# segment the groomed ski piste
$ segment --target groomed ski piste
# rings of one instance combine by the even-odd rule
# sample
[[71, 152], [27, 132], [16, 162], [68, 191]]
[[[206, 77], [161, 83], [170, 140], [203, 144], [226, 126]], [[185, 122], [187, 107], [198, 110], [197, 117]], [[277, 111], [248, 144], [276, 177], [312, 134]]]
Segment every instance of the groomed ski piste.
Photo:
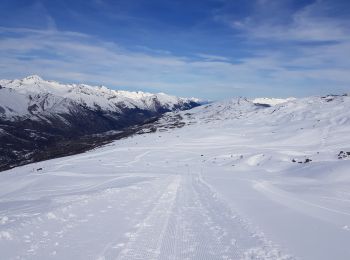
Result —
[[[350, 161], [348, 157], [350, 150], [350, 96], [331, 96], [287, 100], [270, 107], [261, 106], [242, 98], [209, 104], [179, 113], [186, 124], [183, 128], [160, 128], [156, 132], [133, 136], [82, 154], [27, 165], [0, 173], [0, 259], [170, 259], [238, 259], [281, 260], [300, 259], [313, 260], [350, 260]], [[168, 113], [163, 120], [170, 120], [174, 114]]]

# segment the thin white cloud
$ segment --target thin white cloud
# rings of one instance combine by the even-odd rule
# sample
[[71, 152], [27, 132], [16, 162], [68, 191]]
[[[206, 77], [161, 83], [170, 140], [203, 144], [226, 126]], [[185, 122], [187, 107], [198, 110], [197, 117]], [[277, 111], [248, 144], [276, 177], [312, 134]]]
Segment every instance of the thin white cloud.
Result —
[[[350, 20], [348, 16], [334, 16], [334, 10], [339, 7], [331, 1], [318, 0], [299, 9], [294, 9], [288, 6], [289, 1], [280, 1], [260, 0], [255, 3], [253, 10], [244, 18], [231, 17], [228, 10], [222, 10], [214, 15], [214, 20], [225, 23], [233, 29], [232, 34], [238, 35], [240, 40], [244, 41], [254, 56], [241, 58], [245, 72], [251, 71], [256, 74], [263, 73], [266, 77], [261, 77], [263, 83], [269, 83], [277, 89], [279, 83], [282, 88], [294, 87], [296, 89], [304, 88], [313, 89], [313, 93], [321, 92], [327, 90], [329, 92], [350, 91], [350, 77], [348, 72], [350, 68], [350, 61], [346, 54], [350, 52]], [[330, 14], [333, 10], [333, 15]]]
[[221, 56], [217, 55], [214, 55], [202, 53], [198, 53], [197, 56], [207, 61], [222, 61], [227, 62], [230, 60], [226, 57]]
[[112, 87], [140, 89], [146, 88], [178, 94], [185, 94], [189, 88], [211, 85], [219, 83], [212, 72], [217, 67], [217, 63], [206, 60], [193, 62], [189, 58], [171, 55], [164, 52], [132, 52], [112, 42], [102, 42], [86, 35], [70, 32], [30, 30], [26, 29], [18, 29], [0, 28], [0, 32], [11, 33], [11, 36], [2, 37], [0, 41], [0, 51], [1, 59], [0, 64], [2, 77], [14, 76], [19, 77], [34, 73], [50, 79], [79, 82], [90, 82], [106, 84]]
[[[291, 41], [289, 40], [304, 41], [337, 41], [350, 40], [350, 36], [349, 19], [343, 19], [333, 16], [331, 17], [327, 15], [332, 8], [332, 3], [319, 0], [312, 3], [290, 14], [286, 17], [284, 17], [283, 7], [280, 6], [282, 2], [271, 7], [270, 1], [263, 0], [265, 1], [257, 1], [255, 12], [241, 20], [230, 20], [226, 18], [226, 22], [230, 24], [235, 29], [244, 31], [249, 37], [257, 39]], [[262, 15], [266, 10], [264, 9], [269, 8], [270, 18], [266, 18], [266, 14]], [[275, 11], [274, 15], [271, 15], [271, 9]]]
[[[0, 28], [0, 34], [4, 34], [0, 41], [0, 78], [7, 78], [23, 77], [29, 74], [38, 74], [48, 79], [53, 79], [68, 82], [82, 82], [96, 84], [104, 84], [110, 87], [125, 89], [165, 92], [183, 96], [189, 95], [214, 99], [237, 95], [274, 95], [278, 96], [299, 93], [294, 89], [302, 84], [304, 80], [314, 80], [313, 84], [322, 84], [327, 76], [327, 83], [342, 88], [350, 81], [345, 71], [350, 68], [350, 63], [341, 52], [349, 49], [349, 45], [344, 43], [343, 46], [319, 46], [312, 49], [306, 47], [298, 49], [298, 55], [291, 57], [282, 51], [273, 51], [269, 50], [259, 51], [259, 55], [247, 58], [242, 58], [240, 63], [230, 63], [228, 58], [217, 55], [200, 53], [194, 58], [179, 56], [163, 51], [151, 50], [144, 48], [137, 52], [126, 49], [116, 43], [101, 41], [85, 34], [52, 30], [35, 30], [23, 28]], [[288, 66], [299, 67], [303, 66], [314, 68], [302, 71], [288, 68]], [[334, 65], [328, 67], [329, 62]], [[322, 54], [317, 53], [322, 50]]]

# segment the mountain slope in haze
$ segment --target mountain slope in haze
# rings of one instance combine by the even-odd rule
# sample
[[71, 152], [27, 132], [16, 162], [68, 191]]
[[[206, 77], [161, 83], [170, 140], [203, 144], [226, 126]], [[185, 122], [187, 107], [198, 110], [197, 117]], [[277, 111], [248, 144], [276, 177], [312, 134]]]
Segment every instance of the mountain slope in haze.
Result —
[[[21, 163], [39, 160], [79, 152], [95, 146], [105, 141], [132, 133], [128, 128], [156, 120], [159, 116], [165, 112], [188, 109], [199, 105], [199, 100], [192, 98], [181, 98], [160, 93], [156, 94], [112, 90], [105, 87], [97, 87], [81, 84], [61, 84], [57, 82], [44, 80], [38, 76], [34, 75], [20, 80], [0, 80], [0, 170]], [[100, 134], [108, 132], [107, 136]]]
[[145, 126], [140, 128], [141, 135], [134, 135], [81, 154], [29, 164], [0, 173], [0, 250], [2, 259], [140, 259], [179, 260], [183, 259], [302, 260], [350, 260], [350, 174], [350, 96], [327, 96], [297, 99], [270, 106], [262, 106], [244, 98], [236, 98], [197, 107], [190, 110], [166, 113], [158, 121], [150, 124], [157, 128], [152, 132]]

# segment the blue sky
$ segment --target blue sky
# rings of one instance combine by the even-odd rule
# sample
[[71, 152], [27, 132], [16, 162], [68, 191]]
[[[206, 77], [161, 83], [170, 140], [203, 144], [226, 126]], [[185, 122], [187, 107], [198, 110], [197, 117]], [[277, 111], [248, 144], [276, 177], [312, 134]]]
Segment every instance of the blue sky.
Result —
[[182, 96], [193, 96], [210, 99], [220, 99], [235, 96], [245, 96], [249, 97], [264, 96], [280, 97], [317, 95], [350, 92], [350, 0], [253, 0], [249, 1], [235, 0], [96, 0], [0, 0], [0, 78], [20, 78], [32, 74], [59, 81], [103, 85], [116, 89], [162, 92]]

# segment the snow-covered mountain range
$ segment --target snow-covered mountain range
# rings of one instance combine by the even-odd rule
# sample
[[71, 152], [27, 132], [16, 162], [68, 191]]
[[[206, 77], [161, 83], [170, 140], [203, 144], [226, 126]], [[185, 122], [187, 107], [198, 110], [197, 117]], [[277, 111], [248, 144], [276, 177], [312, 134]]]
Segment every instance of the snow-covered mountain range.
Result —
[[[163, 93], [153, 94], [141, 92], [133, 92], [113, 90], [102, 86], [96, 87], [83, 84], [62, 84], [57, 82], [44, 80], [38, 76], [34, 75], [18, 80], [0, 80], [0, 168], [6, 168], [10, 165], [24, 162], [28, 162], [76, 152], [80, 152], [92, 147], [101, 142], [99, 134], [109, 131], [125, 131], [128, 127], [141, 125], [151, 120], [155, 120], [162, 114], [166, 112], [189, 109], [199, 105], [199, 100], [194, 98], [183, 98], [167, 95]], [[108, 139], [114, 139], [120, 132], [108, 133]], [[105, 135], [102, 141], [107, 141]], [[94, 135], [88, 139], [87, 135]]]
[[2, 259], [154, 259], [165, 260], [169, 259], [300, 260], [350, 260], [350, 174], [350, 96], [311, 97], [289, 100], [269, 107], [241, 97], [196, 107], [190, 110], [166, 113], [157, 121], [141, 126], [138, 133], [82, 154], [29, 164], [0, 173], [0, 250]]
[[122, 113], [126, 109], [130, 110], [134, 109], [150, 111], [151, 112], [171, 111], [191, 108], [200, 101], [194, 98], [181, 98], [160, 93], [156, 94], [137, 92], [121, 91], [109, 89], [103, 86], [98, 87], [81, 84], [63, 84], [53, 81], [46, 81], [36, 75], [32, 75], [23, 79], [9, 80], [0, 80], [0, 118], [7, 119], [22, 119], [25, 117], [29, 118], [63, 114], [68, 113], [81, 108], [93, 111], [102, 111], [108, 113]]

